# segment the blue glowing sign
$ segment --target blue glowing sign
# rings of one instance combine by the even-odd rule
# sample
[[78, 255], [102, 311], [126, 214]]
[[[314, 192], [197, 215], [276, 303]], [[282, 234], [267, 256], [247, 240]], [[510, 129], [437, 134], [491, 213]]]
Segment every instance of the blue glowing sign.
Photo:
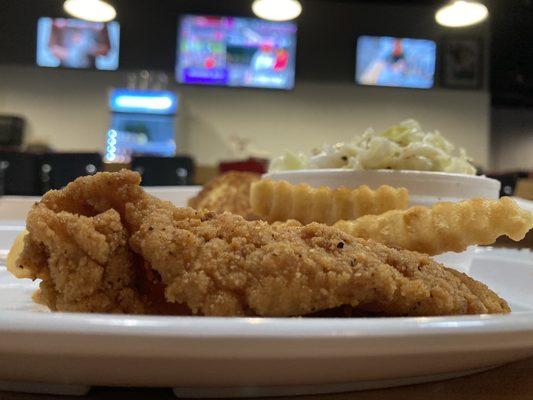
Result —
[[113, 112], [134, 113], [139, 113], [169, 115], [175, 114], [177, 110], [178, 100], [174, 92], [162, 90], [146, 90], [124, 89], [115, 89], [111, 91], [109, 98], [109, 107]]

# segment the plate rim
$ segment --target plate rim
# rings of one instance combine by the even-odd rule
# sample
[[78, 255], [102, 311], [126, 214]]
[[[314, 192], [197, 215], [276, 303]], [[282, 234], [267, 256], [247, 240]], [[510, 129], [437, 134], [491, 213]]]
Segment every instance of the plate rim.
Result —
[[457, 316], [415, 317], [341, 318], [318, 318], [222, 317], [186, 316], [167, 316], [49, 312], [40, 312], [9, 310], [0, 312], [0, 334], [9, 333], [53, 334], [58, 333], [67, 333], [80, 336], [105, 334], [147, 337], [223, 339], [240, 339], [257, 338], [280, 339], [290, 338], [311, 339], [343, 338], [362, 339], [378, 339], [411, 336], [433, 336], [448, 335], [456, 333], [479, 336], [484, 334], [533, 332], [533, 311], [522, 311], [506, 314], [489, 314]]

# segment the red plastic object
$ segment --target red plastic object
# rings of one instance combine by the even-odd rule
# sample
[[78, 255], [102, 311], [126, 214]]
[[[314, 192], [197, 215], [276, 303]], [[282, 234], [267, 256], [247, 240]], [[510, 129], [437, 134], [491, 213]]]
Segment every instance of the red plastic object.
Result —
[[236, 161], [221, 161], [219, 164], [219, 172], [224, 173], [230, 171], [255, 172], [263, 174], [267, 171], [268, 163], [268, 159], [250, 158], [248, 160]]

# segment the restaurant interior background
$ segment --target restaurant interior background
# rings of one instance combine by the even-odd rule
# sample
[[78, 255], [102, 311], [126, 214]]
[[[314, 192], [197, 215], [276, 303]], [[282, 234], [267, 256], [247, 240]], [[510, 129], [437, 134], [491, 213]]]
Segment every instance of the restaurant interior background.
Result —
[[[111, 118], [108, 102], [109, 90], [114, 87], [126, 87], [131, 74], [146, 70], [154, 76], [163, 71], [168, 75], [168, 88], [178, 95], [176, 133], [177, 154], [190, 154], [198, 166], [216, 167], [219, 161], [238, 157], [231, 147], [236, 138], [250, 141], [250, 153], [265, 157], [275, 156], [286, 150], [308, 150], [324, 142], [335, 143], [361, 133], [370, 126], [383, 129], [406, 118], [416, 118], [425, 129], [438, 129], [455, 144], [465, 148], [476, 164], [493, 173], [533, 170], [533, 52], [526, 51], [533, 39], [531, 24], [533, 6], [529, 0], [495, 1], [489, 4], [490, 15], [487, 21], [470, 27], [454, 28], [438, 26], [433, 15], [443, 1], [351, 1], [307, 0], [302, 2], [303, 11], [297, 20], [297, 51], [295, 84], [293, 90], [276, 90], [176, 84], [174, 78], [178, 20], [183, 14], [239, 16], [253, 17], [248, 0], [113, 0], [120, 26], [120, 63], [117, 71], [103, 71], [37, 67], [35, 58], [37, 21], [41, 17], [66, 17], [60, 0], [2, 0], [0, 18], [0, 114], [21, 116], [26, 120], [25, 143], [50, 146], [55, 151], [104, 152]], [[434, 87], [429, 89], [358, 86], [354, 79], [356, 40], [361, 35], [384, 35], [435, 40], [438, 52]], [[473, 40], [480, 44], [479, 84], [469, 87], [456, 87], [445, 82], [443, 71], [443, 47], [453, 38]]]
[[[311, 399], [344, 399], [533, 399], [533, 30], [533, 0], [300, 0], [302, 13], [290, 21], [259, 20], [251, 5], [261, 0], [0, 0], [0, 400], [57, 400], [55, 393], [85, 396], [78, 399], [152, 399], [318, 395]], [[438, 10], [458, 3], [479, 5], [489, 16], [469, 26], [451, 27], [438, 24]], [[109, 24], [75, 19], [65, 8], [68, 3], [109, 3], [116, 11]], [[125, 168], [140, 172], [144, 189], [138, 189], [135, 174], [125, 172], [84, 178], [57, 193], [76, 177]], [[334, 146], [364, 133], [370, 127], [376, 128], [360, 141]], [[456, 147], [453, 153], [435, 130]], [[279, 170], [267, 166], [275, 156]], [[324, 152], [306, 155], [323, 145]]]

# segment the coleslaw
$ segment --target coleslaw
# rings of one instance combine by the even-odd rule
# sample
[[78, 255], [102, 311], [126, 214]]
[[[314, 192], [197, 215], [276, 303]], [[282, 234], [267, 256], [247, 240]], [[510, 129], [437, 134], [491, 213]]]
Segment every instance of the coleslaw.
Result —
[[460, 148], [455, 153], [455, 146], [447, 140], [437, 131], [424, 132], [417, 121], [409, 119], [378, 133], [371, 128], [367, 129], [362, 135], [354, 137], [350, 142], [341, 142], [333, 145], [325, 144], [319, 149], [315, 149], [308, 155], [302, 152], [295, 153], [287, 151], [282, 155], [272, 160], [269, 171], [283, 171], [288, 170], [338, 168], [358, 170], [381, 169], [436, 171], [475, 175], [477, 170], [471, 163], [464, 149]]

